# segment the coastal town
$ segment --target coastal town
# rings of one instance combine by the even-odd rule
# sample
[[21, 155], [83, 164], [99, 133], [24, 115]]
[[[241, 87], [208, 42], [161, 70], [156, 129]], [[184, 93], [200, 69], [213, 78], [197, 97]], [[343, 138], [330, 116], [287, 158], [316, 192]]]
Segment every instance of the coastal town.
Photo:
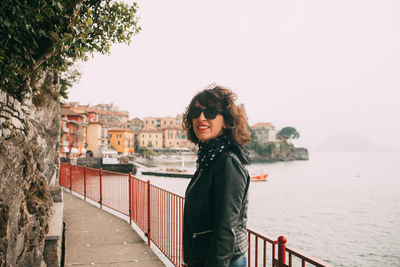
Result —
[[[135, 117], [130, 119], [128, 111], [120, 111], [118, 107], [112, 104], [80, 105], [79, 102], [71, 102], [63, 105], [61, 109], [61, 120], [60, 149], [59, 151], [60, 157], [71, 158], [94, 157], [103, 157], [111, 151], [118, 153], [119, 156], [132, 156], [144, 151], [151, 151], [162, 154], [169, 153], [178, 153], [188, 151], [193, 151], [195, 145], [187, 140], [186, 134], [182, 126], [183, 114], [178, 114], [174, 117], [169, 116], [161, 117], [154, 117], [150, 116], [142, 118]], [[250, 126], [253, 133], [261, 144], [275, 144], [275, 147], [279, 147], [280, 141], [277, 137], [277, 133], [275, 127], [272, 123], [262, 122]]]

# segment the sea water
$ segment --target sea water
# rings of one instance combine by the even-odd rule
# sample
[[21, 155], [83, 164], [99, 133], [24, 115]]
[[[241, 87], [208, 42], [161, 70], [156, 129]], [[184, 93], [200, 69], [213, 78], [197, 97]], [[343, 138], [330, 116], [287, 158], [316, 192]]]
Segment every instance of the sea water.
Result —
[[[272, 163], [257, 163], [248, 165], [249, 172], [256, 175], [265, 172], [269, 174], [267, 182], [252, 182], [249, 191], [249, 218], [248, 227], [274, 239], [283, 234], [288, 240], [287, 246], [300, 250], [308, 255], [336, 266], [400, 266], [400, 154], [320, 154], [310, 152], [310, 160]], [[150, 179], [151, 183], [183, 196], [187, 185], [190, 179], [151, 177], [140, 177]]]

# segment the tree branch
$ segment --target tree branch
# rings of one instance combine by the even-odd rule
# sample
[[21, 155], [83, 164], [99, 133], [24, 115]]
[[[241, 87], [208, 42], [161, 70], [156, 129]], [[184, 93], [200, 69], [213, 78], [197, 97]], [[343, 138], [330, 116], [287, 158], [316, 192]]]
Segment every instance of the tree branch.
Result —
[[[47, 49], [44, 50], [38, 57], [32, 69], [34, 71], [46, 60], [53, 55], [56, 51], [55, 47], [57, 44], [57, 42], [56, 42]], [[79, 0], [75, 5], [75, 7], [72, 12], [71, 20], [68, 26], [68, 28], [72, 28], [72, 27], [75, 23], [82, 5], [83, 1], [84, 0]], [[58, 43], [61, 43], [65, 40], [61, 39]]]

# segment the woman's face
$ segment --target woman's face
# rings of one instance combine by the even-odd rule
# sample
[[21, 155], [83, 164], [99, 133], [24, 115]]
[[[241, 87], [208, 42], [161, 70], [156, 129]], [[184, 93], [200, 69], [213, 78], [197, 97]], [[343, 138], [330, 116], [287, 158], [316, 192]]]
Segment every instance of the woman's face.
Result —
[[[224, 127], [225, 127], [223, 115], [222, 115], [218, 113], [214, 119], [207, 119], [205, 116], [204, 112], [201, 112], [199, 116], [196, 118], [192, 118], [192, 123], [194, 131], [198, 139], [203, 142], [213, 139], [217, 137], [222, 134]], [[196, 102], [194, 106], [195, 107], [199, 108], [206, 109], [206, 107], [202, 106], [197, 102]]]

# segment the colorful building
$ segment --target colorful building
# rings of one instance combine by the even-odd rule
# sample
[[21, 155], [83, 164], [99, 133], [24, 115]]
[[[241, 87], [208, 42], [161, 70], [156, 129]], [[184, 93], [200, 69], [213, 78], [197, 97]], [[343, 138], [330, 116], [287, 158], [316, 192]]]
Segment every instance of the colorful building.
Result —
[[108, 136], [110, 144], [111, 149], [113, 149], [117, 151], [124, 156], [133, 154], [134, 152], [134, 132], [127, 129], [117, 128], [112, 129], [108, 130]]
[[156, 148], [163, 148], [163, 134], [161, 130], [157, 130], [156, 128], [148, 128], [146, 129], [142, 129], [138, 135], [138, 143], [139, 147]]
[[162, 129], [163, 139], [163, 147], [166, 148], [177, 148], [188, 147], [188, 141], [186, 135], [186, 133], [182, 128], [178, 127], [169, 127]]
[[99, 122], [94, 121], [89, 123], [87, 127], [87, 147], [86, 149], [89, 154], [90, 151], [94, 158], [95, 157], [102, 157], [103, 155], [103, 151], [106, 151], [108, 146], [107, 129]]
[[137, 134], [144, 128], [144, 125], [143, 120], [137, 117], [136, 117], [131, 120], [128, 121], [128, 125], [129, 129]]
[[176, 125], [176, 118], [170, 117], [145, 117], [143, 120], [143, 128], [155, 128], [158, 130], [168, 127], [172, 127]]
[[70, 106], [65, 106], [61, 108], [61, 127], [60, 150], [60, 156], [64, 157], [75, 158], [86, 155], [86, 145], [87, 121], [87, 117], [71, 110]]

